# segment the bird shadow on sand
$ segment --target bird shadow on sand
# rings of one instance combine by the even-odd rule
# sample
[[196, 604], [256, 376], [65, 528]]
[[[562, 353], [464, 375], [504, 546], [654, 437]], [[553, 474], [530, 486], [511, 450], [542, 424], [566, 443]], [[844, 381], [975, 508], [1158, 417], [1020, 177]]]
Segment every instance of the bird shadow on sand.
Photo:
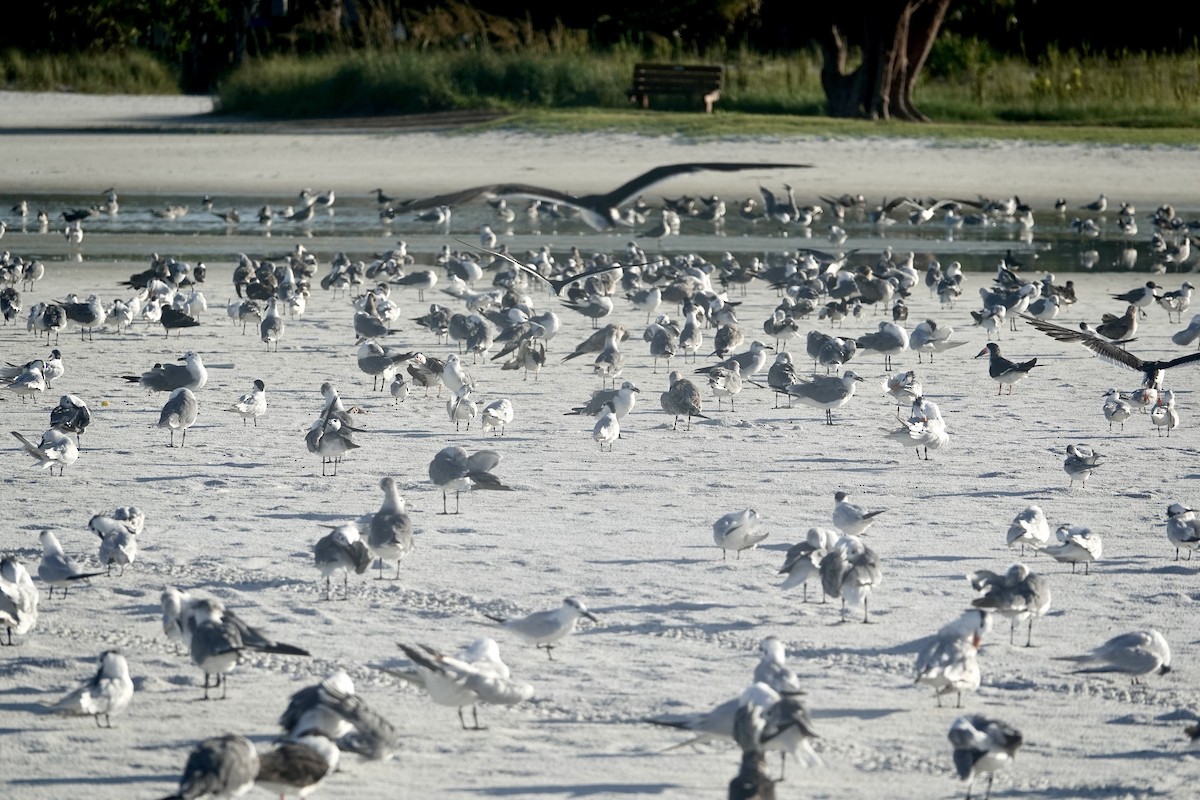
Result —
[[527, 786], [503, 786], [464, 788], [456, 790], [485, 796], [500, 797], [537, 796], [559, 795], [571, 798], [589, 797], [607, 795], [645, 796], [662, 794], [668, 791], [680, 788], [679, 784], [651, 784], [641, 783], [623, 784], [602, 783], [594, 784]]
[[8, 782], [12, 785], [31, 786], [86, 785], [122, 785], [136, 783], [161, 783], [171, 785], [177, 784], [179, 779], [178, 773], [168, 775], [133, 775], [87, 776], [65, 776], [19, 779], [13, 779]]
[[1026, 790], [1011, 788], [996, 791], [1006, 797], [1053, 798], [1086, 798], [1141, 797], [1172, 796], [1172, 792], [1165, 790], [1157, 791], [1146, 786], [1126, 785], [1104, 785], [1102, 786], [1050, 787]]
[[711, 559], [698, 559], [677, 558], [673, 559], [621, 559], [599, 560], [591, 560], [586, 563], [598, 565], [627, 566], [634, 566], [644, 564], [679, 565], [685, 565], [711, 563]]

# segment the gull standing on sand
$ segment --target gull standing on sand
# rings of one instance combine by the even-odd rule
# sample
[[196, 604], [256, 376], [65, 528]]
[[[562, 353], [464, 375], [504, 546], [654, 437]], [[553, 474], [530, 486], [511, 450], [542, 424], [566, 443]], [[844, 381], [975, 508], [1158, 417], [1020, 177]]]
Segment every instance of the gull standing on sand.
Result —
[[825, 376], [816, 376], [810, 381], [801, 379], [796, 383], [788, 386], [786, 390], [789, 396], [797, 398], [802, 404], [810, 407], [823, 408], [825, 412], [826, 424], [833, 425], [832, 409], [843, 407], [853, 397], [857, 383], [863, 380], [852, 370], [845, 370], [841, 377]]
[[145, 372], [140, 376], [121, 376], [127, 381], [137, 383], [149, 391], [159, 391], [172, 392], [179, 388], [187, 388], [195, 392], [203, 387], [207, 380], [207, 371], [203, 364], [201, 357], [190, 350], [178, 359], [185, 362], [182, 366], [169, 363], [155, 365], [152, 369]]
[[12, 435], [21, 443], [26, 452], [38, 462], [36, 465], [43, 469], [49, 469], [51, 476], [55, 465], [59, 466], [59, 475], [62, 476], [66, 466], [74, 464], [78, 457], [78, 447], [76, 442], [67, 434], [54, 427], [44, 432], [39, 443], [35, 444], [18, 432], [11, 431]]
[[29, 632], [36, 624], [38, 617], [39, 593], [29, 574], [21, 563], [12, 558], [2, 558], [0, 562], [0, 624], [7, 629], [7, 641], [0, 644], [11, 647], [13, 633], [23, 635]]
[[857, 349], [878, 352], [884, 356], [884, 371], [892, 371], [892, 357], [904, 351], [909, 349], [910, 340], [909, 333], [902, 327], [893, 322], [881, 321], [878, 326], [878, 330], [859, 337], [856, 341]]
[[1084, 526], [1067, 523], [1060, 526], [1056, 531], [1056, 537], [1061, 543], [1057, 545], [1043, 547], [1042, 551], [1060, 562], [1071, 563], [1073, 575], [1079, 562], [1085, 564], [1085, 574], [1089, 574], [1091, 562], [1099, 559], [1104, 551], [1100, 536]]
[[163, 800], [198, 800], [209, 797], [218, 798], [236, 798], [245, 795], [253, 786], [258, 775], [260, 763], [257, 751], [252, 743], [243, 735], [228, 734], [203, 740], [191, 752], [187, 760], [177, 793]]
[[490, 403], [484, 407], [481, 413], [481, 425], [483, 432], [487, 433], [490, 429], [498, 429], [498, 435], [503, 436], [507, 424], [511, 423], [514, 417], [513, 403], [507, 398], [501, 398]]
[[1150, 412], [1151, 423], [1155, 426], [1160, 436], [1164, 427], [1169, 438], [1171, 430], [1179, 425], [1179, 415], [1175, 407], [1174, 390], [1165, 389], [1160, 392], [1156, 401]]
[[394, 726], [371, 708], [355, 692], [354, 683], [344, 670], [337, 669], [315, 684], [299, 690], [290, 696], [287, 707], [278, 721], [289, 739], [293, 739], [307, 732], [319, 734], [336, 743], [340, 749], [355, 752], [371, 760], [384, 759], [397, 748], [397, 732]]
[[1180, 548], [1188, 550], [1189, 554], [1188, 561], [1192, 560], [1192, 553], [1200, 547], [1200, 520], [1196, 519], [1195, 511], [1177, 502], [1173, 502], [1168, 506], [1167, 513], [1166, 534], [1169, 541], [1176, 549], [1176, 561], [1180, 560]]
[[844, 534], [851, 536], [856, 536], [864, 534], [874, 522], [874, 517], [884, 513], [886, 509], [868, 512], [862, 507], [848, 501], [849, 494], [843, 491], [839, 491], [834, 494], [835, 504], [832, 514], [832, 523]]
[[87, 526], [100, 538], [99, 551], [99, 563], [106, 568], [109, 576], [114, 563], [121, 568], [119, 575], [123, 575], [124, 569], [135, 561], [138, 549], [136, 536], [142, 531], [144, 524], [144, 515], [138, 507], [121, 507], [116, 510], [112, 516], [98, 514], [93, 516]]
[[940, 325], [931, 319], [926, 319], [915, 326], [910, 336], [910, 348], [918, 353], [919, 363], [924, 352], [930, 354], [930, 364], [935, 354], [966, 344], [966, 342], [958, 341], [950, 341], [950, 337], [953, 333], [953, 327], [946, 325]]
[[725, 514], [713, 523], [713, 537], [716, 545], [722, 549], [722, 561], [726, 558], [727, 551], [731, 549], [735, 551], [739, 560], [742, 550], [753, 549], [770, 534], [757, 532], [761, 518], [755, 509], [745, 509]]
[[198, 414], [198, 403], [195, 395], [187, 387], [174, 390], [162, 408], [157, 426], [161, 428], [170, 428], [171, 438], [168, 447], [174, 447], [173, 438], [175, 430], [182, 430], [181, 447], [185, 446], [187, 429], [195, 424]]
[[676, 430], [680, 416], [687, 417], [687, 430], [690, 430], [692, 417], [709, 418], [702, 413], [702, 399], [698, 388], [689, 380], [685, 378], [677, 371], [671, 371], [669, 378], [670, 383], [668, 390], [660, 395], [660, 404], [664, 411], [674, 416], [674, 423], [671, 429]]
[[135, 691], [126, 660], [119, 650], [110, 650], [101, 654], [99, 669], [90, 680], [49, 707], [52, 712], [82, 716], [92, 716], [100, 728], [100, 716], [104, 717], [105, 727], [112, 728], [110, 717], [121, 713], [129, 705]]
[[371, 554], [355, 523], [347, 523], [333, 528], [330, 533], [318, 540], [313, 547], [315, 563], [325, 580], [325, 600], [331, 600], [331, 576], [340, 570], [344, 576], [343, 600], [348, 599], [348, 576], [351, 571], [361, 575], [369, 568], [371, 561]]
[[1155, 628], [1116, 636], [1086, 654], [1078, 656], [1059, 657], [1055, 660], [1069, 661], [1086, 666], [1071, 671], [1075, 673], [1102, 673], [1115, 672], [1130, 675], [1136, 685], [1140, 676], [1152, 674], [1164, 675], [1171, 672], [1171, 651], [1165, 637]]
[[752, 680], [756, 683], [764, 683], [782, 695], [792, 695], [804, 693], [800, 677], [786, 663], [786, 648], [783, 642], [774, 635], [770, 635], [761, 640], [759, 647], [760, 661], [755, 667]]
[[845, 622], [846, 603], [856, 607], [861, 605], [864, 611], [863, 623], [869, 623], [868, 600], [873, 588], [880, 583], [882, 575], [877, 554], [855, 536], [847, 535], [840, 538], [834, 548], [821, 560], [820, 567], [822, 585], [826, 595], [842, 599], [841, 621]]
[[1111, 430], [1114, 423], [1119, 423], [1123, 429], [1124, 423], [1132, 414], [1132, 407], [1128, 401], [1122, 398], [1116, 388], [1109, 388], [1104, 395], [1102, 410]]
[[888, 432], [888, 438], [915, 449], [919, 460], [922, 448], [924, 448], [925, 460], [929, 459], [928, 452], [929, 448], [939, 449], [948, 444], [949, 438], [943, 418], [936, 403], [919, 396], [913, 401], [911, 415], [907, 420], [900, 418], [901, 428]]
[[27, 397], [38, 395], [46, 389], [48, 385], [45, 376], [45, 363], [40, 358], [22, 366], [19, 370], [6, 384], [6, 388], [19, 394], [24, 403]]
[[811, 528], [807, 531], [805, 540], [791, 547], [787, 552], [784, 563], [779, 572], [788, 576], [779, 588], [786, 589], [799, 585], [804, 587], [802, 602], [807, 602], [807, 580], [820, 572], [819, 563], [831, 549], [836, 546], [839, 536], [838, 532], [816, 528]]
[[989, 776], [986, 800], [990, 795], [995, 772], [1014, 760], [1017, 749], [1023, 744], [1023, 736], [1019, 731], [1006, 723], [977, 715], [958, 717], [952, 724], [948, 737], [954, 748], [953, 760], [960, 779], [969, 781], [967, 799], [971, 798], [971, 790], [975, 777], [980, 773], [986, 772]]
[[336, 476], [338, 467], [344, 453], [362, 446], [353, 441], [351, 429], [344, 427], [340, 419], [333, 412], [316, 418], [306, 434], [306, 444], [309, 451], [322, 457], [322, 476], [326, 476], [326, 465], [333, 465], [332, 475]]
[[255, 786], [283, 797], [292, 792], [302, 800], [317, 789], [329, 775], [337, 771], [340, 760], [340, 752], [336, 744], [319, 732], [308, 732], [279, 744], [275, 749], [260, 754]]
[[464, 420], [469, 431], [471, 422], [478, 414], [478, 405], [471, 396], [471, 388], [464, 384], [457, 389], [447, 401], [446, 408], [449, 419], [455, 423], [456, 431], [460, 429], [460, 425]]
[[1010, 619], [1010, 646], [1013, 642], [1017, 623], [1027, 619], [1029, 623], [1028, 627], [1026, 647], [1032, 647], [1032, 626], [1034, 618], [1046, 615], [1051, 602], [1051, 593], [1046, 579], [1032, 573], [1027, 566], [1021, 563], [1015, 563], [1002, 575], [986, 570], [977, 571], [968, 576], [973, 589], [982, 595], [971, 602], [973, 607], [991, 610]]
[[65, 433], [75, 433], [78, 446], [82, 434], [91, 423], [92, 417], [90, 410], [85, 402], [76, 395], [62, 395], [57, 406], [50, 412], [50, 421], [51, 427]]
[[265, 314], [260, 323], [260, 338], [267, 346], [269, 352], [274, 342], [274, 351], [278, 353], [278, 343], [284, 332], [285, 327], [283, 318], [277, 313], [277, 300], [274, 296], [268, 300]]
[[423, 687], [435, 703], [457, 707], [462, 730], [468, 730], [461, 709], [471, 704], [474, 720], [473, 730], [485, 730], [479, 724], [477, 707], [479, 703], [499, 705], [514, 705], [529, 699], [533, 694], [533, 687], [527, 683], [513, 680], [509, 668], [500, 658], [498, 645], [491, 638], [481, 638], [463, 650], [457, 658], [447, 656], [428, 646], [412, 647], [399, 642], [399, 646], [414, 663], [415, 669], [410, 671], [386, 670], [391, 674]]
[[1103, 464], [1100, 460], [1103, 456], [1089, 446], [1081, 444], [1069, 444], [1066, 449], [1067, 456], [1063, 463], [1063, 469], [1071, 478], [1069, 489], [1073, 488], [1073, 482], [1078, 476], [1082, 481], [1082, 487], [1086, 488], [1087, 479], [1095, 469]]
[[599, 445], [602, 453], [606, 443], [611, 453], [615, 441], [620, 437], [620, 427], [619, 420], [614, 403], [608, 402], [604, 406], [593, 427], [592, 437]]
[[[219, 600], [207, 598], [192, 599], [183, 606], [180, 619], [186, 633], [192, 663], [203, 670], [205, 675], [205, 701], [211, 688], [222, 687], [222, 700], [226, 696], [227, 674], [239, 664], [243, 652], [248, 651], [286, 655], [309, 656], [309, 652], [301, 648], [273, 641], [243, 621]], [[210, 677], [216, 677], [216, 682], [210, 684]]]
[[925, 684], [933, 687], [939, 708], [944, 694], [957, 693], [956, 708], [961, 708], [963, 691], [976, 691], [981, 683], [981, 671], [977, 659], [977, 655], [983, 636], [991, 631], [992, 622], [989, 611], [975, 609], [966, 612], [958, 619], [942, 627], [919, 652], [914, 668], [915, 683]]
[[599, 621], [596, 616], [589, 611], [581, 600], [575, 597], [567, 597], [559, 608], [532, 613], [524, 617], [510, 618], [486, 614], [484, 616], [516, 634], [525, 642], [534, 644], [539, 649], [545, 649], [549, 658], [553, 661], [552, 652], [558, 642], [575, 631], [580, 616], [595, 622]]
[[381, 479], [380, 487], [385, 495], [380, 509], [370, 517], [367, 544], [372, 554], [379, 560], [380, 580], [383, 576], [384, 562], [394, 560], [396, 564], [396, 573], [393, 580], [399, 580], [400, 563], [410, 553], [414, 545], [411, 520], [405, 510], [405, 501], [400, 497], [394, 478], [389, 476]]
[[107, 574], [104, 571], [85, 573], [77, 562], [65, 554], [57, 537], [49, 530], [40, 532], [39, 539], [43, 549], [43, 555], [37, 571], [38, 578], [49, 586], [48, 598], [53, 598], [53, 591], [56, 586], [61, 589], [61, 593], [65, 598], [69, 586], [76, 581]]
[[630, 413], [636, 404], [636, 395], [641, 392], [632, 381], [624, 381], [618, 389], [603, 389], [594, 391], [589, 401], [583, 405], [575, 407], [564, 415], [570, 414], [595, 416], [601, 413], [607, 405], [611, 405], [619, 421]]
[[1038, 505], [1031, 505], [1017, 514], [1010, 525], [1007, 534], [1007, 544], [1011, 548], [1019, 543], [1023, 557], [1026, 545], [1037, 551], [1049, 541], [1050, 533], [1049, 523], [1043, 510]]
[[447, 514], [447, 491], [454, 491], [456, 498], [456, 514], [459, 513], [459, 502], [461, 491], [488, 490], [513, 491], [511, 487], [504, 485], [491, 471], [500, 463], [501, 456], [493, 450], [481, 450], [471, 454], [461, 447], [451, 446], [439, 451], [430, 463], [428, 470], [431, 481], [441, 488], [443, 493], [443, 514]]
[[255, 380], [250, 391], [240, 396], [238, 400], [226, 410], [238, 413], [243, 417], [243, 425], [248, 419], [252, 419], [257, 427], [257, 419], [266, 412], [267, 404], [265, 393], [265, 383], [261, 380]]

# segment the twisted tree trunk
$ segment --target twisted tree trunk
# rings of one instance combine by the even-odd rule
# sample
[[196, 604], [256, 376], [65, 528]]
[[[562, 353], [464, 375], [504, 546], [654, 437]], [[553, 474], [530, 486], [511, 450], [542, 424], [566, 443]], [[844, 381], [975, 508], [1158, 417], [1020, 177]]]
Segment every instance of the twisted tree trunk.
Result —
[[[821, 76], [831, 116], [929, 121], [916, 107], [912, 96], [918, 76], [926, 61], [952, 0], [882, 0], [856, 6], [841, 16], [848, 19], [851, 12], [859, 14], [857, 26], [832, 24], [821, 40], [824, 59]], [[852, 71], [847, 71], [847, 61], [851, 43], [843, 31], [855, 29], [863, 61]]]

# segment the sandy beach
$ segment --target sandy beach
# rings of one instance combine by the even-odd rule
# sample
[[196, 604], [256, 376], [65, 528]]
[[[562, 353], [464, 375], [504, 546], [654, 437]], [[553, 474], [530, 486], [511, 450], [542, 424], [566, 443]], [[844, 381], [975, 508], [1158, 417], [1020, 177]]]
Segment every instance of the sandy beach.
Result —
[[[37, 575], [39, 531], [54, 530], [68, 554], [95, 568], [98, 538], [86, 528], [92, 515], [135, 504], [147, 513], [137, 559], [121, 576], [92, 579], [51, 600], [42, 589], [37, 626], [0, 651], [0, 787], [21, 800], [157, 798], [174, 791], [189, 751], [201, 738], [236, 731], [268, 750], [289, 696], [340, 668], [400, 735], [394, 758], [373, 762], [348, 754], [315, 798], [724, 798], [741, 756], [729, 740], [670, 750], [689, 736], [644, 720], [711, 709], [747, 688], [764, 636], [779, 636], [803, 684], [822, 765], [803, 768], [790, 759], [778, 798], [961, 798], [946, 731], [961, 712], [1001, 718], [1025, 734], [1016, 762], [996, 776], [993, 797], [1125, 798], [1189, 796], [1200, 771], [1182, 729], [1200, 717], [1195, 672], [1199, 561], [1178, 560], [1164, 533], [1168, 503], [1196, 504], [1195, 366], [1170, 370], [1182, 424], [1164, 437], [1140, 410], [1111, 431], [1100, 409], [1106, 388], [1135, 389], [1140, 378], [1023, 325], [999, 333], [1003, 354], [1040, 365], [1002, 396], [979, 354], [990, 337], [971, 318], [991, 272], [968, 272], [959, 304], [946, 306], [919, 283], [908, 298], [909, 326], [932, 317], [964, 344], [921, 363], [910, 350], [895, 357], [896, 371], [913, 369], [945, 418], [951, 442], [926, 461], [885, 435], [899, 426], [881, 355], [861, 352], [848, 365], [865, 378], [828, 427], [820, 409], [778, 406], [771, 391], [750, 386], [720, 410], [698, 368], [713, 362], [709, 329], [697, 363], [672, 363], [701, 387], [707, 418], [676, 430], [658, 402], [669, 380], [641, 337], [647, 318], [618, 293], [611, 320], [629, 327], [623, 374], [641, 393], [610, 453], [592, 441], [593, 419], [566, 414], [602, 386], [587, 357], [562, 361], [592, 330], [590, 321], [532, 285], [530, 303], [562, 318], [537, 381], [466, 354], [480, 404], [509, 397], [516, 415], [502, 436], [456, 429], [446, 413], [447, 392], [415, 390], [399, 405], [357, 367], [352, 300], [317, 286], [339, 248], [365, 259], [396, 238], [304, 239], [279, 226], [272, 237], [150, 234], [85, 237], [77, 262], [61, 235], [9, 229], [3, 249], [46, 259], [46, 277], [21, 294], [25, 306], [74, 294], [110, 302], [133, 293], [120, 283], [144, 268], [143, 249], [207, 264], [207, 313], [177, 338], [141, 321], [122, 333], [109, 323], [86, 338], [72, 325], [58, 339], [67, 373], [30, 401], [0, 388], [5, 427], [36, 439], [62, 393], [86, 398], [95, 416], [65, 477], [47, 477], [12, 439], [2, 455], [0, 549]], [[0, 93], [0, 210], [29, 194], [95, 195], [108, 186], [139, 194], [293, 195], [302, 186], [416, 195], [501, 180], [545, 183], [576, 192], [601, 191], [653, 165], [698, 159], [812, 163], [796, 186], [804, 204], [823, 194], [1011, 196], [1045, 204], [1062, 195], [1081, 205], [1101, 193], [1142, 206], [1139, 271], [1073, 274], [1079, 299], [1055, 320], [1068, 328], [1124, 308], [1111, 297], [1152, 280], [1175, 290], [1186, 275], [1149, 275], [1147, 212], [1161, 202], [1200, 208], [1197, 149], [941, 143], [903, 139], [689, 140], [602, 134], [564, 138], [505, 133], [174, 133], [162, 130], [205, 111], [205, 99], [173, 98], [149, 102]], [[914, 683], [913, 665], [923, 640], [971, 605], [971, 571], [1003, 571], [1018, 559], [1048, 580], [1053, 600], [1024, 648], [1024, 625], [1009, 645], [1009, 621], [997, 617], [978, 654], [983, 684], [957, 708]], [[869, 598], [871, 625], [820, 592], [779, 589], [784, 553], [812, 527], [830, 528], [836, 490], [882, 515], [863, 539], [879, 556], [883, 578]], [[202, 672], [162, 634], [159, 599], [165, 585], [216, 597], [277, 640], [309, 649], [311, 658], [249, 652], [228, 680], [228, 700], [202, 700]], [[494, 637], [513, 677], [534, 687], [530, 701], [478, 709], [485, 731], [462, 731], [454, 710], [383, 670], [408, 664], [396, 642], [454, 652], [482, 636]], [[331, 527], [378, 510], [381, 478], [392, 475], [410, 508], [416, 543], [395, 581], [351, 574], [347, 599], [326, 600], [311, 548]], [[302, 243], [320, 262], [304, 315], [287, 319], [277, 354], [225, 315], [239, 248], [255, 259], [279, 257]], [[168, 431], [155, 427], [165, 398], [120, 379], [196, 351], [210, 370], [185, 447], [167, 448]], [[92, 675], [98, 654], [116, 647], [127, 657], [137, 693], [111, 731], [43, 708]], [[1103, 538], [1103, 557], [1084, 569], [1005, 546], [1012, 517], [1036, 502], [1052, 525], [1083, 524]], [[1169, 640], [1174, 670], [1167, 675], [1073, 674], [1067, 661], [1118, 634], [1155, 628]], [[442, 495], [428, 478], [429, 461], [447, 445], [498, 451], [497, 476], [514, 491], [463, 493], [460, 514], [442, 515]], [[330, 380], [365, 429], [333, 478], [304, 444]], [[573, 594], [597, 614], [548, 656], [488, 619], [554, 608]], [[457, 299], [392, 289], [403, 309], [386, 344], [443, 358], [454, 350], [411, 321], [436, 301], [463, 311]], [[754, 507], [769, 535], [756, 549], [723, 558], [711, 531], [717, 517]], [[670, 181], [663, 194], [709, 191], [740, 198], [793, 173], [706, 175]], [[1190, 352], [1170, 340], [1183, 326], [1152, 305], [1129, 348], [1143, 357], [1170, 358]], [[809, 327], [852, 338], [876, 330], [887, 309], [833, 327], [811, 315], [789, 346], [801, 375], [811, 372], [803, 341]], [[0, 328], [0, 360], [21, 364], [49, 352], [20, 320]], [[735, 309], [749, 344], [780, 300], [758, 280]], [[1062, 465], [1068, 443], [1087, 443], [1107, 457], [1085, 486], [1070, 488]], [[267, 386], [268, 412], [252, 427], [226, 408], [258, 378]], [[595, 237], [596, 247], [617, 248], [629, 237]], [[418, 266], [432, 267], [433, 247], [420, 251]], [[874, 263], [884, 238], [859, 263]]]

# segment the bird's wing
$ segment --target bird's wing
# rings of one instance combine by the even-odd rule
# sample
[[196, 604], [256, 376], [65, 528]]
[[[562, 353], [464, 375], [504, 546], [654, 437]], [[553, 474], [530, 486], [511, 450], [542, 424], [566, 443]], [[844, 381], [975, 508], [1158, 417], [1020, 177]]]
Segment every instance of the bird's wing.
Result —
[[1112, 343], [1096, 336], [1066, 328], [1022, 314], [1017, 314], [1034, 328], [1059, 341], [1077, 343], [1094, 353], [1098, 358], [1107, 363], [1135, 371], [1143, 371], [1144, 363], [1140, 358]]
[[634, 197], [650, 186], [677, 175], [706, 171], [729, 172], [753, 169], [807, 168], [813, 165], [807, 164], [730, 162], [695, 162], [658, 166], [634, 178], [601, 197], [608, 204], [615, 207]]

